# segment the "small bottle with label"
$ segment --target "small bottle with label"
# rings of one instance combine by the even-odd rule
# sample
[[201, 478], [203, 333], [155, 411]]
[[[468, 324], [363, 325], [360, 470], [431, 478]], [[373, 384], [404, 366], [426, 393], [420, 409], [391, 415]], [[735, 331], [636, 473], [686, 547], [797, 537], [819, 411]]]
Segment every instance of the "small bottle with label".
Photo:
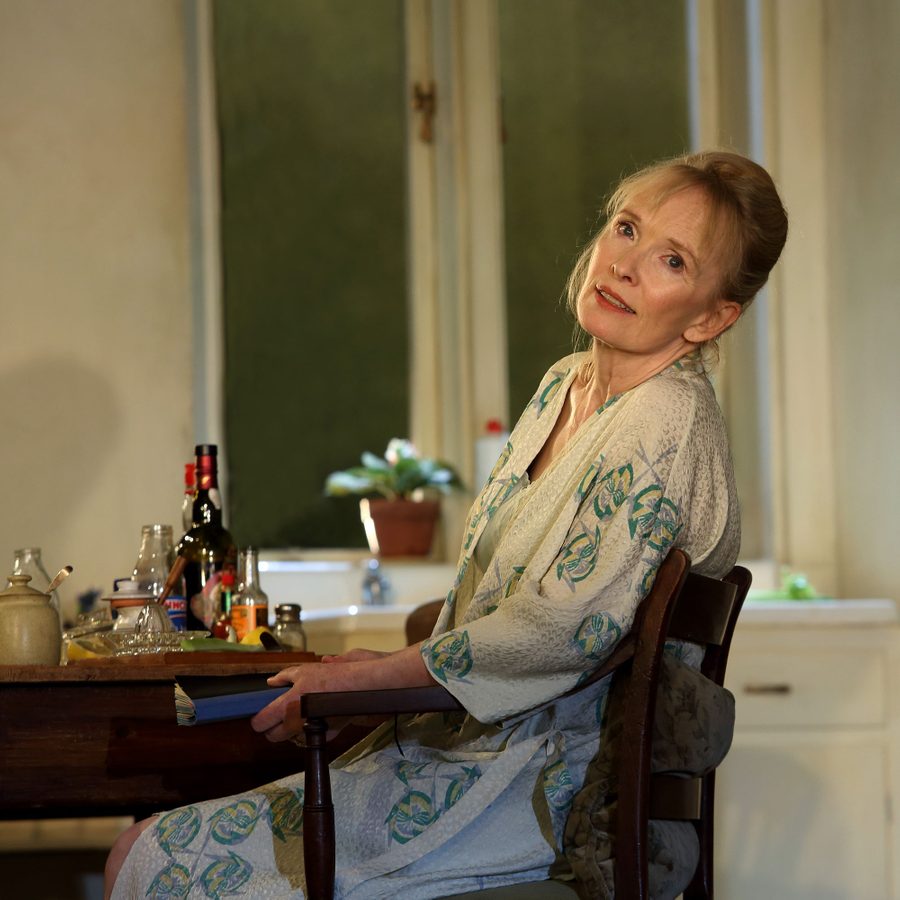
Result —
[[220, 611], [212, 629], [212, 637], [233, 641], [237, 640], [236, 634], [231, 621], [235, 578], [233, 570], [227, 570], [222, 573], [220, 585]]
[[307, 637], [301, 621], [301, 607], [297, 604], [278, 604], [275, 608], [275, 615], [274, 636], [285, 649], [296, 651], [307, 651]]
[[231, 613], [231, 623], [239, 640], [259, 627], [268, 625], [268, 596], [260, 588], [257, 551], [253, 548], [247, 548], [241, 555], [242, 582], [232, 602]]

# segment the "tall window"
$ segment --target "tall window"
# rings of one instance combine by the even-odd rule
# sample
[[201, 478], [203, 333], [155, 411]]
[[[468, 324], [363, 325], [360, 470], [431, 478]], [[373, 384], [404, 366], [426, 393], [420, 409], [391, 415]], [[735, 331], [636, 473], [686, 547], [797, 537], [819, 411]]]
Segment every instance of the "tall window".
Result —
[[402, 0], [269, 0], [262, 4], [220, 0], [214, 6], [214, 45], [220, 140], [225, 339], [225, 430], [228, 449], [230, 523], [241, 544], [317, 547], [363, 545], [357, 505], [323, 497], [322, 485], [329, 470], [356, 463], [362, 450], [383, 448], [391, 436], [407, 434], [407, 349], [404, 42]]
[[[236, 0], [218, 0], [214, 7], [214, 41], [220, 148], [225, 337], [225, 432], [228, 445], [230, 520], [239, 542], [271, 547], [362, 546], [356, 502], [322, 497], [322, 484], [329, 470], [353, 464], [363, 449], [380, 450], [390, 437], [409, 434], [410, 370], [408, 303], [427, 303], [421, 296], [407, 300], [407, 209], [423, 200], [406, 188], [407, 39], [427, 43], [438, 59], [451, 43], [485, 37], [458, 32], [447, 13], [464, 8], [437, 0], [272, 0], [259, 6]], [[506, 291], [491, 291], [470, 311], [474, 330], [487, 302], [507, 321], [509, 421], [519, 414], [547, 366], [572, 348], [572, 324], [557, 302], [576, 254], [595, 227], [605, 195], [622, 174], [654, 158], [684, 151], [689, 141], [684, 5], [666, 0], [624, 5], [615, 0], [497, 0], [499, 84], [485, 71], [467, 103], [502, 105], [504, 179], [489, 202], [503, 203]], [[431, 35], [404, 36], [404, 3], [431, 10]], [[440, 81], [474, 76], [438, 66], [438, 115], [445, 115], [456, 87]], [[429, 249], [451, 261], [454, 248], [440, 245], [460, 238], [445, 226]], [[469, 178], [464, 166], [433, 166], [438, 178]], [[460, 138], [438, 121], [433, 149]], [[448, 342], [467, 339], [444, 330], [434, 336], [442, 351]], [[439, 206], [455, 187], [442, 182], [436, 194]], [[446, 429], [466, 430], [451, 420]]]

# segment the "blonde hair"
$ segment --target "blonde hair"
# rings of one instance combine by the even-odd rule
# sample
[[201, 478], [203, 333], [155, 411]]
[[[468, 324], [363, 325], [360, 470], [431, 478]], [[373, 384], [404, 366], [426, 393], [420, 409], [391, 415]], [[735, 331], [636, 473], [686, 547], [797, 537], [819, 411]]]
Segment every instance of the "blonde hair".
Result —
[[719, 297], [737, 302], [745, 309], [766, 282], [785, 245], [788, 227], [787, 215], [772, 179], [766, 170], [751, 160], [736, 153], [724, 151], [706, 151], [655, 163], [625, 178], [606, 203], [606, 220], [602, 228], [593, 236], [578, 258], [566, 284], [565, 294], [567, 307], [577, 320], [577, 300], [582, 291], [596, 240], [608, 229], [620, 210], [637, 194], [648, 195], [655, 209], [675, 193], [691, 188], [701, 188], [709, 203], [709, 216], [706, 226], [706, 241], [710, 249], [707, 258], [717, 260], [722, 266], [722, 276], [717, 287]]

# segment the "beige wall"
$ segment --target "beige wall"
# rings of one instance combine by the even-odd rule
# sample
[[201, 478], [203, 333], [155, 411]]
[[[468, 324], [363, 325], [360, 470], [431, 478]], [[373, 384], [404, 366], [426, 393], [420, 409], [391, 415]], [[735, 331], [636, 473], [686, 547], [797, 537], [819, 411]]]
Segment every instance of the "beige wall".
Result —
[[65, 605], [90, 586], [110, 588], [113, 577], [129, 573], [138, 549], [141, 524], [157, 521], [176, 523], [180, 516], [181, 466], [191, 450], [191, 336], [185, 88], [182, 6], [177, 0], [93, 0], [89, 3], [60, 0], [4, 0], [0, 5], [0, 418], [0, 567], [11, 568], [13, 549], [25, 545], [40, 545], [50, 574], [67, 562], [76, 568], [62, 596]]
[[836, 499], [841, 592], [855, 596], [888, 596], [900, 601], [896, 512], [900, 502], [900, 287], [900, 106], [896, 97], [900, 80], [900, 5], [894, 0], [870, 0], [851, 4], [838, 0], [827, 0], [826, 93], [827, 155], [831, 319], [837, 495]]

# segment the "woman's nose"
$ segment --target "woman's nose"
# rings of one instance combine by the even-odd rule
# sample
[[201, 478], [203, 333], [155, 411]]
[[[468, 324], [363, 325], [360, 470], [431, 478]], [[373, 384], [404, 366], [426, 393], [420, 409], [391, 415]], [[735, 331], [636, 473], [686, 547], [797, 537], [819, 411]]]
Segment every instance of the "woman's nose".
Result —
[[611, 263], [610, 269], [613, 276], [618, 279], [634, 283], [637, 271], [637, 267], [633, 258], [628, 254], [624, 254]]

